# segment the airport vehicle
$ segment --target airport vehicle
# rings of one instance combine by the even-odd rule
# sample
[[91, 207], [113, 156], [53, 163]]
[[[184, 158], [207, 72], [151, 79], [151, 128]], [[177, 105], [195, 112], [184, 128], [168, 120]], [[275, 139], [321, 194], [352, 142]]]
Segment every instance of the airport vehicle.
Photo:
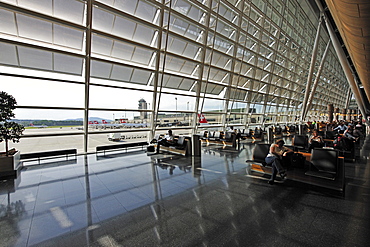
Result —
[[111, 141], [120, 141], [121, 139], [121, 134], [119, 133], [110, 133], [108, 136], [108, 140]]

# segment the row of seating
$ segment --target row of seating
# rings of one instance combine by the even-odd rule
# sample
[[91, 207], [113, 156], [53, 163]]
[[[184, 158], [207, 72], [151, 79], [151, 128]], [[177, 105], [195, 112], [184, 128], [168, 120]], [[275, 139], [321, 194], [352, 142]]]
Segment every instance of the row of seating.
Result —
[[68, 161], [68, 158], [72, 156], [75, 158], [77, 157], [77, 149], [65, 149], [63, 150], [57, 150], [40, 152], [28, 153], [24, 153], [20, 155], [20, 158], [23, 162], [28, 161], [32, 161], [37, 160], [40, 165], [40, 161], [44, 158], [48, 158], [65, 157]]
[[117, 150], [124, 149], [127, 151], [127, 149], [132, 148], [142, 147], [142, 149], [149, 144], [148, 143], [147, 141], [141, 141], [139, 142], [130, 142], [118, 144], [108, 145], [97, 146], [96, 149], [96, 154], [100, 153], [98, 152], [103, 152], [104, 156], [106, 151], [113, 151]]
[[[265, 131], [260, 128], [253, 129], [251, 129], [247, 130], [243, 129], [237, 131], [241, 139], [242, 140], [246, 140], [250, 139], [254, 141], [264, 141], [264, 135]], [[298, 128], [294, 125], [290, 125], [292, 126], [282, 126], [284, 127], [278, 126], [272, 126], [270, 127], [272, 132], [270, 133], [273, 135], [274, 139], [282, 138], [284, 136], [291, 136], [295, 134], [297, 129]]]
[[232, 131], [225, 131], [227, 132], [219, 131], [201, 131], [200, 134], [200, 139], [203, 143], [210, 144], [224, 145], [229, 146], [236, 147], [237, 145], [237, 138], [238, 138], [236, 133]]
[[[187, 136], [181, 135], [179, 136], [175, 136], [174, 138], [174, 142], [167, 145], [168, 146], [163, 145], [159, 145], [159, 151], [163, 151], [180, 155], [187, 156], [191, 155], [191, 138]], [[154, 146], [154, 150], [157, 150], [158, 146], [158, 142], [165, 136], [163, 135], [156, 135], [152, 141], [151, 142]]]
[[287, 126], [285, 125], [282, 129], [283, 136], [289, 136], [294, 135], [297, 131], [297, 126], [293, 125]]
[[[344, 157], [347, 161], [352, 161], [352, 163], [355, 159], [355, 143], [354, 141], [349, 139], [350, 138], [344, 138], [340, 139], [337, 134], [333, 131], [322, 131], [318, 133], [323, 137], [325, 147], [336, 148], [340, 155]], [[292, 140], [292, 146], [294, 150], [295, 151], [299, 151], [308, 152], [308, 136], [306, 135], [295, 135]], [[334, 147], [334, 143], [337, 141], [338, 142], [340, 141], [345, 143], [343, 146], [347, 147], [345, 148], [341, 148], [338, 146]]]
[[252, 140], [253, 142], [258, 141], [263, 141], [264, 139], [264, 133], [262, 129], [258, 128], [254, 129], [255, 130], [251, 129], [248, 130], [244, 129], [239, 129], [237, 133], [238, 134], [238, 138], [240, 138], [240, 140]]
[[[344, 180], [345, 176], [344, 167], [344, 159], [340, 156], [340, 152], [334, 149], [318, 148], [313, 150], [311, 154], [307, 153], [304, 156], [308, 158], [308, 159], [304, 166], [300, 168], [295, 167], [289, 174], [294, 174], [291, 176], [288, 175], [288, 179], [311, 184], [337, 190], [344, 193]], [[256, 144], [255, 148], [254, 148], [251, 160], [247, 160], [248, 164], [252, 162], [252, 171], [261, 172], [265, 174], [271, 174], [271, 168], [265, 163], [265, 158], [269, 152], [270, 144]], [[262, 167], [260, 168], [253, 169], [256, 165]]]

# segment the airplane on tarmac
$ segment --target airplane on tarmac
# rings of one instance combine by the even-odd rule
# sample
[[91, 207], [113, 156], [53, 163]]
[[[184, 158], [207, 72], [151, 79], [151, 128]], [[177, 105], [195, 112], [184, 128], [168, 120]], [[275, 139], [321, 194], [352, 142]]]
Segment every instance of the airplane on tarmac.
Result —
[[106, 120], [102, 120], [102, 123], [97, 122], [99, 121], [93, 120], [95, 121], [89, 121], [88, 123], [90, 128], [91, 127], [96, 129], [103, 128], [101, 129], [112, 128], [119, 128], [119, 126], [116, 126], [118, 125], [108, 123]]
[[30, 126], [28, 127], [37, 128], [46, 128], [49, 126], [45, 125], [35, 125], [31, 123], [30, 122]]
[[104, 121], [103, 119], [101, 124], [97, 121], [89, 121], [89, 126], [97, 129], [100, 128], [105, 128], [103, 129], [110, 128], [112, 129], [117, 128], [134, 128], [147, 127], [147, 124], [145, 123], [127, 123], [125, 119], [120, 119], [120, 123], [108, 123], [105, 119]]
[[102, 124], [104, 128], [109, 128], [113, 129], [116, 128], [120, 128], [124, 126], [121, 124], [109, 123], [105, 120], [103, 118], [102, 123]]

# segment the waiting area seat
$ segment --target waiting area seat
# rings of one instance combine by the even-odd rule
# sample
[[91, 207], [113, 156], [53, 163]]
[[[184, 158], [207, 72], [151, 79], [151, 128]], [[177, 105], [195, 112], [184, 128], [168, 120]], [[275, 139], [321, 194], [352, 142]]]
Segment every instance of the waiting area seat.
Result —
[[235, 132], [231, 131], [224, 132], [222, 131], [213, 131], [209, 132], [201, 132], [200, 134], [200, 138], [201, 142], [207, 144], [207, 145], [212, 144], [219, 145], [236, 147], [237, 145], [237, 136]]
[[132, 148], [142, 147], [142, 149], [149, 144], [145, 141], [141, 141], [139, 142], [130, 142], [118, 144], [111, 145], [107, 145], [97, 146], [96, 149], [96, 153], [103, 152], [104, 156], [106, 151], [111, 151], [123, 149], [127, 151], [127, 149]]
[[241, 141], [245, 142], [250, 141], [254, 143], [255, 142], [260, 142], [264, 141], [264, 134], [262, 129], [255, 128], [257, 129], [254, 130], [250, 129], [248, 130], [244, 129], [239, 132], [239, 137]]
[[305, 173], [306, 175], [318, 177], [333, 180], [335, 179], [337, 174], [338, 168], [338, 151], [333, 149], [326, 149], [316, 148], [318, 149], [313, 149], [312, 152], [310, 163], [309, 171]]
[[292, 142], [293, 150], [296, 151], [300, 151], [304, 150], [305, 152], [308, 148], [308, 139], [307, 135], [294, 135]]
[[353, 162], [355, 161], [355, 141], [349, 138], [345, 137], [339, 137], [335, 146], [335, 147], [339, 152], [340, 156], [343, 156], [346, 161]]
[[279, 126], [273, 126], [272, 128], [272, 132], [273, 136], [275, 139], [282, 138], [283, 134], [283, 129]]
[[[159, 149], [158, 151], [162, 151], [180, 155], [185, 156], [191, 156], [192, 154], [191, 139], [189, 136], [179, 135], [181, 136], [176, 136], [173, 143], [166, 145], [159, 145]], [[157, 150], [158, 148], [158, 144], [159, 143], [155, 144], [155, 150]]]
[[333, 143], [336, 138], [337, 133], [334, 131], [330, 131], [328, 130], [323, 132], [325, 133], [322, 135], [323, 139], [324, 142], [326, 147], [333, 147]]
[[289, 127], [288, 125], [288, 129], [287, 132], [288, 136], [294, 135], [296, 133], [297, 127], [294, 125], [290, 125]]
[[66, 157], [67, 161], [69, 157], [72, 156], [76, 158], [77, 154], [77, 149], [65, 149], [63, 150], [56, 150], [40, 152], [28, 153], [22, 153], [20, 156], [21, 161], [25, 162], [26, 161], [31, 161], [36, 160], [40, 163], [41, 160], [44, 159], [51, 158]]
[[[326, 148], [313, 149], [312, 153], [296, 152], [298, 154], [306, 158], [303, 166], [291, 166], [287, 173], [287, 178], [284, 182], [297, 182], [315, 186], [339, 192], [339, 193], [344, 194], [345, 184], [344, 160], [337, 150]], [[246, 170], [263, 176], [272, 174], [272, 168], [265, 163], [265, 158], [269, 151], [270, 144], [256, 144], [252, 154], [252, 159], [245, 162], [252, 164]], [[294, 158], [295, 153], [292, 157]]]
[[257, 164], [255, 163], [262, 165], [262, 166], [266, 166], [265, 158], [269, 152], [269, 150], [271, 145], [269, 144], [256, 144], [252, 154], [252, 160], [247, 160], [246, 162]]

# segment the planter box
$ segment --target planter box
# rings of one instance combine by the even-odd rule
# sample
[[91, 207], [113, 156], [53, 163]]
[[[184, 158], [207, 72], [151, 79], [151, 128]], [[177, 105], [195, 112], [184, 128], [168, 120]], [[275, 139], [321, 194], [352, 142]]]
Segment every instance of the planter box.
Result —
[[20, 168], [21, 168], [20, 156], [20, 152], [19, 151], [14, 154], [15, 155], [9, 156], [0, 156], [0, 177], [4, 177], [8, 176], [17, 177], [17, 173], [19, 169]]

